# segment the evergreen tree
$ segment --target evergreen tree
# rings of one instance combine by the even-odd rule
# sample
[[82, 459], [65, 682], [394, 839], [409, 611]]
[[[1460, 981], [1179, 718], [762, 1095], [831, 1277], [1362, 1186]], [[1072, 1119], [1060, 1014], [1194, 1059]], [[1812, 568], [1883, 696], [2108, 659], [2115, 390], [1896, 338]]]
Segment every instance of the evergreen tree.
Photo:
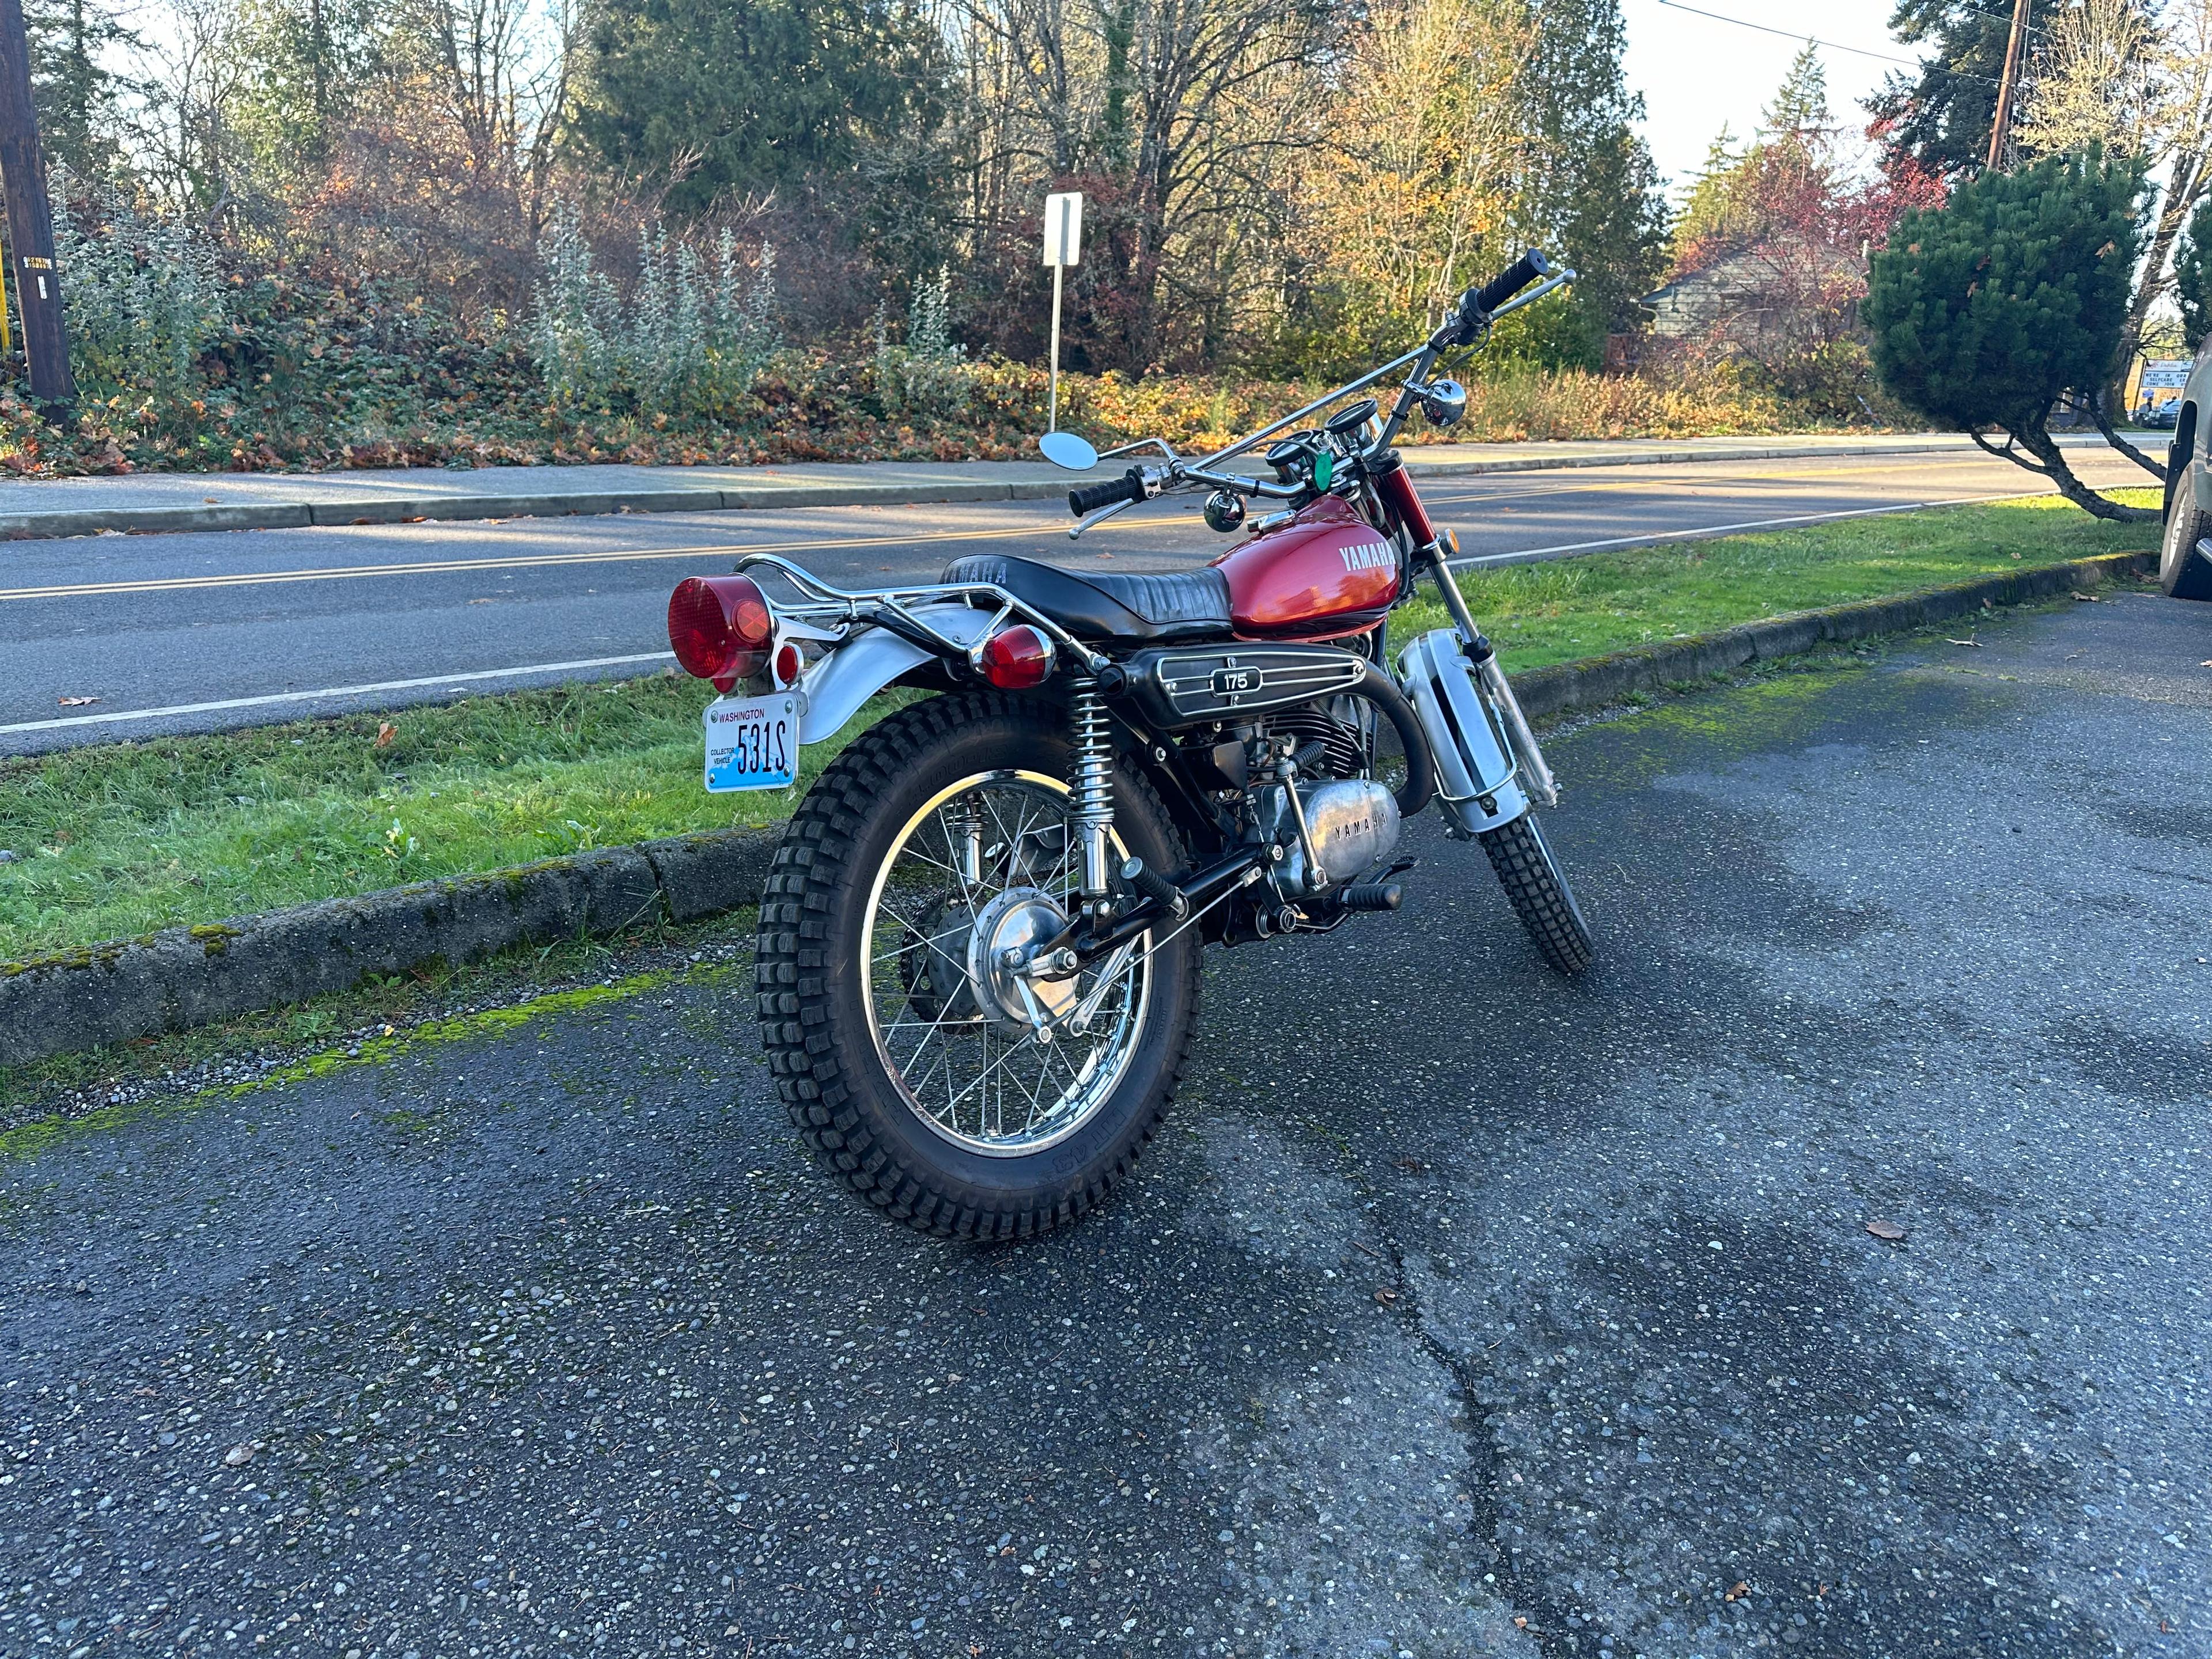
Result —
[[[2095, 398], [2109, 376], [2127, 316], [2132, 269], [2140, 243], [2141, 173], [2130, 162], [2108, 160], [2094, 149], [2075, 156], [2052, 157], [2012, 173], [1988, 172], [1956, 190], [1943, 208], [1905, 214], [1875, 259], [1865, 313], [1877, 372], [1889, 393], [1940, 422], [1966, 430], [1982, 447], [2051, 479], [2069, 499], [2100, 519], [2155, 520], [2156, 510], [2119, 504], [2090, 490], [2075, 476], [2045, 427], [2052, 405], [2065, 393]], [[2002, 449], [1982, 436], [1991, 427], [2010, 434]]]
[[333, 143], [355, 109], [362, 90], [380, 63], [384, 42], [375, 0], [248, 0], [240, 9], [240, 44], [254, 68], [246, 102], [234, 118], [254, 150], [258, 171], [276, 179], [312, 174], [329, 161]]
[[1666, 261], [1667, 207], [1655, 165], [1637, 126], [1644, 115], [1642, 97], [1627, 88], [1623, 68], [1626, 33], [1618, 0], [1540, 0], [1533, 7], [1536, 43], [1525, 80], [1533, 104], [1533, 161], [1525, 186], [1522, 241], [1541, 241], [1578, 270], [1578, 280], [1569, 290], [1570, 337], [1557, 343], [1561, 355], [1596, 366], [1608, 333], [1629, 331], [1642, 321], [1634, 301], [1656, 283]]
[[897, 0], [607, 0], [592, 35], [593, 62], [575, 126], [584, 142], [623, 171], [669, 182], [668, 206], [678, 212], [697, 211], [725, 192], [801, 194], [848, 181], [865, 152], [927, 127], [936, 94], [937, 52], [927, 20]]
[[1774, 100], [1764, 113], [1764, 131], [1771, 137], [1793, 136], [1810, 139], [1826, 137], [1832, 127], [1832, 118], [1827, 99], [1825, 70], [1814, 43], [1808, 40], [1795, 58]]
[[2180, 313], [2185, 344], [2192, 356], [2212, 331], [2212, 198], [2208, 198], [2197, 207], [2178, 242], [2173, 267], [2174, 295]]
[[129, 86], [104, 63], [117, 48], [136, 41], [100, 0], [26, 0], [23, 9], [32, 59], [33, 94], [44, 155], [49, 165], [61, 164], [85, 179], [101, 177], [112, 171], [118, 151], [115, 136], [115, 106]]
[[1899, 0], [1891, 20], [1891, 31], [1899, 41], [1931, 47], [1916, 77], [1895, 74], [1867, 105], [1893, 173], [1909, 162], [1920, 171], [1947, 180], [1971, 174], [1985, 162], [2009, 31], [2011, 9], [1991, 0]]

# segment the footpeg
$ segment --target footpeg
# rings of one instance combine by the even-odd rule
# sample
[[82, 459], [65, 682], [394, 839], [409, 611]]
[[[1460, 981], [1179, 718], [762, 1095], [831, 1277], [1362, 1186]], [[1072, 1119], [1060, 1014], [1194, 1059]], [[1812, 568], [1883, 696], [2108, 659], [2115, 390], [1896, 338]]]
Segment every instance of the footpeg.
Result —
[[1353, 884], [1342, 889], [1338, 896], [1340, 906], [1346, 911], [1372, 912], [1395, 912], [1401, 908], [1403, 895], [1401, 884], [1392, 882]]
[[1132, 857], [1124, 863], [1121, 871], [1123, 880], [1142, 896], [1151, 900], [1172, 917], [1181, 918], [1188, 909], [1188, 899], [1182, 890], [1164, 877], [1150, 870], [1139, 858]]

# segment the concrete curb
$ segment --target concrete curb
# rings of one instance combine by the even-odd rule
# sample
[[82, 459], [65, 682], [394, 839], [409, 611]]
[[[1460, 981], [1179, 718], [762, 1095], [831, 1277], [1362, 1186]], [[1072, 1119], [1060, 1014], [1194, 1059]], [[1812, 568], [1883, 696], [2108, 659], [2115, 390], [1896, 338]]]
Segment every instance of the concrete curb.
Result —
[[1689, 684], [1729, 673], [1754, 662], [1804, 653], [1822, 643], [1840, 643], [1901, 632], [1969, 614], [1988, 605], [2016, 605], [2098, 586], [2115, 575], [2146, 574], [2156, 566], [2154, 552], [2109, 555], [2011, 573], [1886, 599], [1875, 599], [1744, 625], [1667, 643], [1515, 674], [1514, 690], [1529, 717], [1542, 718], [1599, 708], [1666, 687]]
[[[469, 962], [514, 945], [614, 933], [649, 917], [682, 924], [757, 903], [781, 830], [761, 829], [694, 834], [465, 878], [452, 878], [156, 933], [0, 966], [0, 1064], [17, 1064], [67, 1051], [195, 1027], [246, 1012], [353, 988], [366, 976], [396, 973], [436, 962]], [[1765, 622], [1516, 676], [1516, 692], [1532, 717], [1562, 714], [1729, 672], [1748, 664], [1954, 618], [1984, 606], [2035, 600], [2152, 568], [2154, 553], [2112, 555]]]
[[470, 962], [514, 945], [611, 933], [649, 918], [687, 922], [757, 902], [780, 830], [701, 833], [465, 878], [450, 878], [116, 941], [0, 967], [0, 1065], [186, 1028], [354, 987], [366, 978], [433, 963]]
[[[768, 508], [914, 505], [1059, 499], [1078, 478], [875, 483], [859, 481], [737, 488], [686, 486], [653, 489], [574, 491], [548, 489], [499, 495], [457, 494], [277, 502], [0, 512], [0, 540], [54, 538], [109, 532], [142, 533], [299, 528], [408, 522]], [[1959, 443], [1934, 441], [1826, 446], [1784, 441], [1715, 453], [1688, 446], [1644, 453], [1419, 459], [1411, 463], [1418, 477], [1437, 478], [1597, 467], [1964, 452]]]

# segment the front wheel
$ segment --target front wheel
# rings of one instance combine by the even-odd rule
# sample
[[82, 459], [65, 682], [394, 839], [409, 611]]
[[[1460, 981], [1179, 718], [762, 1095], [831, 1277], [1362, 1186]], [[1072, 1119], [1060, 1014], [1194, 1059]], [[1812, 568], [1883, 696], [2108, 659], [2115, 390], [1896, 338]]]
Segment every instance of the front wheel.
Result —
[[1594, 956], [1594, 941], [1569, 884], [1545, 842], [1531, 812], [1498, 829], [1482, 833], [1480, 838], [1518, 918], [1549, 966], [1563, 975], [1576, 975], [1588, 967]]
[[2198, 550], [2199, 542], [2212, 537], [2212, 517], [2197, 506], [2197, 487], [2203, 464], [2202, 458], [2193, 457], [2177, 472], [2170, 494], [2160, 551], [2160, 580], [2162, 589], [2168, 596], [2191, 600], [2212, 600], [2212, 561]]
[[[1069, 976], [1045, 979], [1014, 971], [1025, 952], [1058, 937], [1080, 908], [1079, 848], [1066, 781], [1071, 755], [1065, 712], [1045, 702], [984, 696], [933, 698], [900, 711], [858, 738], [819, 778], [781, 840], [759, 913], [757, 982], [762, 1032], [779, 1090], [804, 1139], [848, 1185], [898, 1219], [931, 1234], [983, 1239], [1034, 1236], [1085, 1213], [1129, 1171], [1171, 1096], [1193, 1036], [1200, 981], [1198, 935], [1151, 936]], [[1115, 850], [1162, 871], [1181, 867], [1182, 847], [1167, 812], [1142, 777], [1124, 763], [1114, 775]]]

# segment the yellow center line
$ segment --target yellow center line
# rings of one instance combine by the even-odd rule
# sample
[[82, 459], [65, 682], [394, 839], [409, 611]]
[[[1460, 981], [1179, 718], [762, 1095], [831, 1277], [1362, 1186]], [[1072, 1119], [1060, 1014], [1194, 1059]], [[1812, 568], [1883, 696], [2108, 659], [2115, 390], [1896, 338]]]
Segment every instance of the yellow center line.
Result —
[[[265, 572], [245, 572], [185, 578], [156, 578], [99, 583], [64, 584], [0, 590], [0, 601], [207, 590], [249, 586], [409, 574], [424, 574], [693, 558], [763, 552], [797, 556], [815, 551], [1038, 536], [1036, 526], [1005, 529], [914, 533], [865, 538], [696, 545], [668, 549], [627, 550], [398, 562]], [[1180, 514], [1170, 517], [1103, 524], [1098, 529], [1125, 531], [1196, 521], [1198, 514]]]
[[[796, 537], [782, 541], [466, 558], [66, 584], [0, 590], [0, 602], [125, 595], [411, 574], [420, 575], [700, 558], [769, 551], [798, 557], [811, 552], [1036, 537], [1048, 532], [1031, 525], [1002, 529], [974, 529], [821, 539]], [[1873, 483], [1893, 482], [1898, 474], [1974, 466], [1977, 459], [1962, 455], [1902, 462], [1882, 467], [1838, 466], [1737, 474], [1731, 479], [1692, 479], [1675, 473], [1643, 479], [1566, 482], [1540, 488], [1488, 491], [1474, 489], [1475, 477], [1430, 479], [1425, 493], [1437, 505], [1472, 507], [1492, 502], [1598, 493], [1659, 493], [1682, 499], [1716, 490], [1724, 493], [1760, 483], [1866, 476]], [[1196, 514], [1109, 520], [1094, 530], [1129, 532], [1198, 521]], [[2049, 484], [2031, 481], [2021, 494], [2048, 493]]]

